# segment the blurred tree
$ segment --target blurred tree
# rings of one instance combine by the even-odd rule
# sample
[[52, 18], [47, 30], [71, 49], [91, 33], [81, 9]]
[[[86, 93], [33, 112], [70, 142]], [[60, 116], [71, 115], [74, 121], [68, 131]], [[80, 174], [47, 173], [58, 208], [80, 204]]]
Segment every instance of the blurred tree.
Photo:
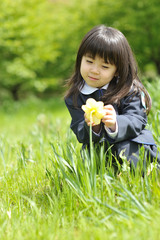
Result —
[[160, 0], [154, 0], [150, 1], [146, 0], [141, 0], [137, 1], [133, 0], [127, 1], [129, 0], [124, 0], [119, 2], [119, 10], [115, 12], [115, 15], [118, 15], [118, 22], [117, 27], [125, 34], [131, 45], [133, 49], [141, 69], [143, 71], [146, 65], [151, 63], [155, 65], [157, 70], [157, 73], [160, 74], [160, 35], [157, 30], [160, 29], [159, 13], [160, 9]]
[[20, 0], [18, 1], [6, 0], [0, 2], [0, 37], [1, 35], [0, 42], [0, 87], [7, 89], [12, 93], [14, 99], [18, 99], [18, 92], [23, 88], [31, 88], [31, 86], [36, 88], [36, 84], [41, 74], [46, 66], [47, 62], [54, 61], [57, 57], [59, 53], [56, 47], [58, 45], [57, 40], [55, 43], [54, 35], [49, 33], [55, 32], [53, 29], [55, 25], [51, 20], [52, 14], [49, 4], [46, 4], [46, 1], [40, 0], [27, 0], [29, 1]]
[[[137, 1], [131, 0], [118, 0], [114, 1], [110, 0], [87, 0], [82, 5], [80, 0], [73, 0], [67, 2], [71, 3], [67, 5], [65, 9], [61, 10], [60, 16], [65, 16], [61, 22], [61, 26], [65, 26], [63, 22], [67, 23], [67, 31], [64, 30], [63, 35], [64, 36], [61, 40], [60, 52], [61, 52], [54, 64], [58, 66], [59, 62], [63, 62], [63, 67], [60, 66], [57, 71], [57, 74], [63, 77], [68, 77], [73, 69], [75, 59], [77, 50], [81, 40], [86, 32], [92, 27], [99, 24], [103, 24], [117, 28], [122, 31], [129, 41], [134, 52], [139, 65], [142, 72], [145, 70], [145, 66], [150, 63], [155, 64], [158, 73], [160, 74], [160, 53], [159, 55], [160, 47], [160, 36], [157, 32], [157, 30], [160, 26], [159, 18], [160, 2], [159, 0], [147, 1], [149, 0], [141, 0]], [[68, 11], [70, 14], [66, 14]]]
[[80, 43], [85, 33], [91, 28], [96, 25], [103, 24], [120, 29], [125, 35], [129, 41], [135, 54], [141, 69], [144, 70], [145, 65], [149, 63], [154, 63], [160, 75], [160, 37], [158, 30], [160, 26], [159, 15], [160, 4], [159, 0], [140, 0], [136, 2], [135, 0], [87, 0], [83, 2], [80, 0], [21, 0], [5, 0], [0, 2], [0, 53], [0, 88], [10, 91], [14, 99], [18, 99], [22, 92], [37, 92], [42, 93], [49, 90], [53, 90], [60, 91], [60, 85], [70, 76], [74, 68], [76, 54]]
[[60, 43], [60, 53], [56, 61], [53, 63], [54, 69], [56, 69], [55, 75], [64, 78], [68, 78], [72, 72], [74, 68], [75, 60], [79, 45], [86, 32], [96, 25], [102, 24], [104, 16], [109, 16], [109, 9], [107, 8], [103, 9], [103, 4], [98, 0], [87, 0], [83, 2], [83, 5], [81, 0], [67, 0], [68, 4], [65, 5], [65, 8], [61, 6], [57, 9], [56, 13], [58, 18], [56, 23], [57, 27], [60, 38], [58, 39]]

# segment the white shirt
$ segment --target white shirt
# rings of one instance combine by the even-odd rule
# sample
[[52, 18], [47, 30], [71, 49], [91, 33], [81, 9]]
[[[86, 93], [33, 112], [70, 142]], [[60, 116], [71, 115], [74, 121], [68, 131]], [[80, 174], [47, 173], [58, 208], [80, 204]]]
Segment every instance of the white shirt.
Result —
[[[85, 82], [84, 86], [80, 89], [80, 92], [85, 95], [89, 95], [96, 91], [97, 90], [99, 90], [99, 88], [92, 87], [90, 86]], [[105, 91], [108, 87], [109, 83], [108, 83], [101, 88], [101, 89], [105, 89]]]
[[[99, 90], [99, 88], [92, 87], [90, 86], [85, 82], [84, 86], [80, 89], [80, 92], [85, 95], [89, 95], [96, 91], [97, 90]], [[116, 131], [114, 132], [109, 128], [104, 125], [104, 127], [107, 133], [110, 137], [114, 139], [114, 137], [115, 139], [118, 133], [118, 125], [116, 121]], [[108, 83], [101, 88], [101, 89], [105, 89], [105, 91], [108, 87], [109, 83]]]

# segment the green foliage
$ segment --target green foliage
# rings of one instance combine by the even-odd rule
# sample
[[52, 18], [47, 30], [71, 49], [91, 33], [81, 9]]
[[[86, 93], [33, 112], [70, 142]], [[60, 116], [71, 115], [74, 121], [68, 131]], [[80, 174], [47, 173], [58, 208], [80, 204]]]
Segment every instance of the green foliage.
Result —
[[72, 74], [74, 67], [77, 50], [82, 38], [87, 31], [94, 26], [100, 24], [104, 24], [118, 28], [124, 33], [130, 42], [142, 71], [145, 71], [145, 66], [149, 64], [153, 64], [158, 74], [160, 73], [159, 46], [160, 39], [157, 30], [159, 26], [159, 0], [150, 1], [146, 0], [141, 0], [137, 2], [133, 1], [91, 0], [84, 1], [83, 3], [79, 0], [58, 1], [44, 0], [13, 0], [5, 0], [0, 2], [0, 53], [0, 77], [1, 99], [13, 97], [15, 99], [26, 97], [31, 92], [40, 96], [44, 93], [50, 95], [56, 92], [63, 91], [64, 80]]
[[[101, 157], [102, 165], [97, 173], [90, 170], [90, 161], [87, 154], [84, 163], [79, 154], [80, 147], [72, 133], [66, 134], [56, 131], [54, 122], [51, 128], [48, 123], [41, 125], [37, 121], [35, 124], [37, 131], [31, 127], [31, 132], [26, 134], [26, 138], [19, 142], [12, 142], [12, 144], [5, 138], [1, 138], [0, 147], [1, 153], [0, 158], [4, 160], [1, 161], [0, 180], [1, 191], [0, 192], [0, 227], [1, 238], [10, 239], [55, 239], [76, 239], [88, 239], [92, 237], [94, 239], [103, 239], [102, 238], [112, 239], [113, 234], [122, 239], [134, 239], [136, 235], [139, 239], [143, 234], [144, 239], [149, 239], [148, 235], [155, 240], [159, 238], [157, 222], [160, 220], [159, 211], [159, 179], [154, 169], [151, 174], [142, 178], [139, 172], [135, 176], [130, 173], [129, 168], [123, 167], [119, 167], [120, 174], [115, 174], [114, 169], [109, 165], [105, 169], [104, 159], [104, 155]], [[153, 227], [145, 231], [147, 226], [153, 224]], [[46, 133], [46, 126], [51, 130]], [[135, 229], [132, 233], [128, 230]], [[94, 188], [92, 179], [94, 177]]]
[[[18, 98], [18, 91], [20, 90], [34, 88], [40, 90], [40, 85], [39, 81], [44, 78], [46, 79], [52, 76], [52, 80], [54, 83], [54, 77], [47, 73], [47, 64], [55, 60], [59, 54], [56, 45], [59, 45], [57, 40], [55, 44], [55, 37], [53, 33], [56, 32], [56, 25], [53, 24], [54, 20], [52, 13], [52, 5], [47, 4], [44, 0], [24, 1], [17, 1], [5, 0], [0, 3], [1, 12], [0, 17], [1, 26], [0, 31], [1, 38], [0, 43], [0, 52], [1, 50], [0, 63], [1, 72], [0, 77], [0, 84], [1, 88], [8, 89], [11, 91], [15, 99]], [[44, 70], [45, 72], [45, 76], [43, 76]], [[43, 82], [41, 87], [42, 89]]]
[[[29, 101], [15, 102], [4, 102], [0, 110], [0, 123], [1, 127], [0, 142], [0, 237], [7, 240], [14, 239], [18, 240], [23, 239], [44, 239], [48, 240], [55, 239], [66, 239], [71, 240], [75, 238], [79, 240], [98, 239], [126, 239], [130, 240], [135, 239], [159, 239], [160, 203], [160, 176], [156, 170], [155, 164], [148, 164], [143, 177], [142, 174], [143, 149], [141, 149], [140, 156], [140, 164], [135, 173], [132, 172], [122, 152], [123, 163], [122, 167], [117, 160], [116, 164], [117, 168], [112, 165], [114, 159], [110, 152], [104, 153], [103, 145], [98, 151], [93, 150], [92, 159], [86, 150], [81, 156], [80, 151], [81, 147], [73, 133], [69, 130], [70, 118], [66, 108], [62, 99], [55, 98], [48, 100], [42, 100], [33, 98]], [[149, 120], [148, 127], [152, 130], [159, 149], [160, 151], [160, 116], [156, 109], [157, 105], [153, 103], [153, 108]], [[156, 103], [159, 97], [158, 93], [159, 85], [158, 79], [153, 85], [147, 82], [152, 98]]]
[[160, 60], [159, 56], [160, 42], [160, 37], [157, 33], [157, 29], [160, 27], [160, 23], [158, 19], [158, 15], [160, 7], [160, 3], [158, 0], [154, 0], [151, 2], [147, 0], [134, 1], [134, 0], [129, 1], [123, 0], [121, 3], [121, 9], [122, 11], [120, 17], [118, 26], [123, 32], [127, 37], [134, 51], [141, 69], [144, 71], [146, 63], [147, 64], [153, 63], [155, 66], [158, 74], [160, 74]]

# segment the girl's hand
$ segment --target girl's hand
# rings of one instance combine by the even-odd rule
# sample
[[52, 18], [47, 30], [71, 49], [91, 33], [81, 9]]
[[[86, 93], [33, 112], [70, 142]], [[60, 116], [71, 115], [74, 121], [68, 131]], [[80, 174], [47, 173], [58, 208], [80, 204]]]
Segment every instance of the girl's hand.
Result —
[[88, 126], [92, 125], [92, 130], [97, 133], [99, 133], [100, 129], [100, 124], [96, 125], [95, 123], [90, 122], [90, 120], [86, 118], [86, 112], [84, 115], [85, 122], [86, 122]]
[[116, 130], [116, 114], [115, 110], [112, 105], [105, 105], [104, 107], [105, 115], [102, 120], [102, 121], [105, 125], [107, 127], [113, 131], [114, 133]]

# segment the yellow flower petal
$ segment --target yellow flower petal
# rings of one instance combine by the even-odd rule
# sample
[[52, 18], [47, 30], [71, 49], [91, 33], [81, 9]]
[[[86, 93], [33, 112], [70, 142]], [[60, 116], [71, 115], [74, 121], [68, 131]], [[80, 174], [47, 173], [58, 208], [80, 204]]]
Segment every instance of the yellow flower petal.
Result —
[[105, 111], [98, 111], [100, 112], [96, 112], [95, 115], [97, 118], [102, 119], [103, 118], [105, 113], [103, 112]]
[[85, 113], [86, 112], [88, 111], [88, 107], [86, 105], [82, 105], [82, 109]]
[[94, 100], [96, 99], [90, 98], [88, 100], [87, 98], [86, 105], [89, 106], [87, 107], [94, 108], [97, 102]]
[[86, 113], [86, 117], [89, 121], [91, 117], [91, 114], [90, 113]]
[[96, 125], [100, 124], [101, 120], [101, 119], [96, 117], [96, 116], [93, 115], [92, 120], [95, 125]]
[[96, 99], [91, 98], [87, 99], [86, 104], [87, 105], [82, 105], [83, 112], [84, 111], [86, 114], [86, 118], [90, 120], [92, 122], [97, 125], [98, 124], [100, 124], [101, 120], [104, 116], [105, 115], [103, 107], [104, 107], [104, 103], [102, 101], [98, 101], [94, 100]]

